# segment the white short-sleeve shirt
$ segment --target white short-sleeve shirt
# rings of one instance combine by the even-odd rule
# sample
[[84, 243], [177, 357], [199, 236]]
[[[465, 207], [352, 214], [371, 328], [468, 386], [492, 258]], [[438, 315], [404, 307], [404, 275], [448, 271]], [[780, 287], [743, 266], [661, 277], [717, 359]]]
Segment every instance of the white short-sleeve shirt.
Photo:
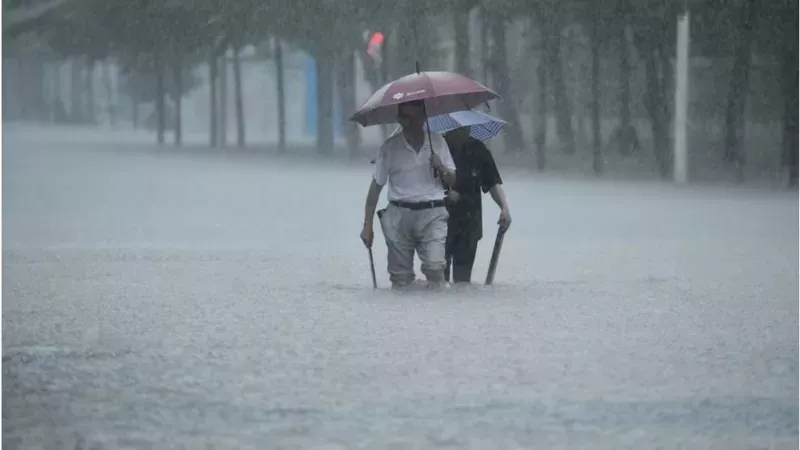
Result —
[[[440, 200], [444, 199], [444, 188], [440, 179], [436, 176], [430, 164], [431, 146], [426, 132], [424, 144], [418, 153], [405, 139], [402, 129], [397, 129], [384, 143], [376, 156], [373, 178], [380, 186], [388, 186], [387, 195], [389, 201], [418, 202]], [[453, 159], [445, 140], [440, 134], [430, 133], [433, 150], [439, 157], [445, 167], [451, 171], [456, 171]]]

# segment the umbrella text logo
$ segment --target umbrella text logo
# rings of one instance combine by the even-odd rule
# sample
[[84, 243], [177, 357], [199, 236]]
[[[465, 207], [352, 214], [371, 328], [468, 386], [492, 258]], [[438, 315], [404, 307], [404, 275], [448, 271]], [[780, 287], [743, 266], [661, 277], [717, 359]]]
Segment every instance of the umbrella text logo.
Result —
[[404, 98], [404, 97], [417, 95], [425, 93], [426, 91], [425, 89], [421, 89], [416, 91], [403, 93], [401, 92], [396, 93], [391, 96], [395, 100], [400, 100]]

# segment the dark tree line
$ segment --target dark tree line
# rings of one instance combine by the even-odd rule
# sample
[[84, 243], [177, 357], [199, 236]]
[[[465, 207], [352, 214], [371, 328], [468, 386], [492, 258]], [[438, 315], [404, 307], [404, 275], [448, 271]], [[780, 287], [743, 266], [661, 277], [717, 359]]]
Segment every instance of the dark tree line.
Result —
[[[278, 105], [280, 149], [286, 147], [286, 99], [283, 63], [288, 48], [301, 49], [315, 57], [317, 74], [317, 147], [322, 154], [333, 149], [333, 90], [338, 90], [343, 119], [357, 107], [355, 63], [362, 64], [367, 82], [374, 90], [387, 80], [411, 73], [417, 61], [425, 68], [438, 68], [442, 59], [439, 43], [445, 33], [453, 37], [454, 70], [484, 81], [507, 99], [514, 99], [521, 86], [512, 84], [508, 36], [510, 28], [524, 21], [526, 54], [534, 63], [526, 90], [533, 93], [532, 123], [520, 124], [520, 103], [511, 100], [497, 104], [498, 113], [512, 124], [503, 135], [506, 151], [522, 152], [531, 147], [540, 170], [548, 166], [547, 116], [554, 115], [557, 149], [570, 155], [579, 150], [567, 67], [569, 30], [577, 30], [587, 48], [590, 144], [593, 171], [601, 174], [608, 148], [624, 156], [644, 150], [633, 121], [631, 81], [637, 69], [644, 73], [642, 98], [650, 128], [651, 149], [659, 171], [665, 176], [671, 172], [671, 136], [676, 20], [684, 7], [692, 13], [692, 57], [702, 56], [729, 64], [724, 117], [724, 137], [720, 159], [740, 167], [747, 163], [742, 146], [754, 58], [777, 62], [782, 101], [783, 144], [782, 163], [797, 172], [798, 48], [797, 0], [435, 0], [64, 0], [38, 14], [22, 15], [3, 28], [6, 39], [42, 41], [55, 56], [82, 62], [88, 68], [111, 58], [122, 67], [126, 89], [137, 102], [155, 104], [158, 142], [164, 142], [165, 129], [172, 128], [176, 145], [181, 141], [181, 98], [199, 84], [190, 74], [201, 65], [208, 67], [211, 90], [209, 126], [210, 145], [219, 146], [224, 135], [225, 114], [219, 111], [220, 98], [231, 94], [218, 82], [232, 65], [237, 145], [245, 146], [240, 51], [249, 44], [257, 47], [275, 61], [277, 86], [273, 101]], [[366, 55], [363, 31], [382, 29], [386, 37], [380, 68]], [[616, 102], [617, 126], [603, 143], [601, 103]], [[356, 124], [344, 123], [344, 136], [352, 155], [360, 153], [361, 137]], [[475, 58], [469, 19], [478, 14], [481, 55]], [[5, 11], [20, 11], [42, 4], [31, 0], [4, 1]], [[602, 83], [609, 64], [616, 66], [617, 89], [611, 91]], [[522, 129], [531, 128], [532, 144], [527, 144]], [[76, 120], [94, 113], [76, 108]], [[174, 111], [168, 113], [166, 98], [170, 99]], [[76, 98], [72, 105], [87, 105]]]

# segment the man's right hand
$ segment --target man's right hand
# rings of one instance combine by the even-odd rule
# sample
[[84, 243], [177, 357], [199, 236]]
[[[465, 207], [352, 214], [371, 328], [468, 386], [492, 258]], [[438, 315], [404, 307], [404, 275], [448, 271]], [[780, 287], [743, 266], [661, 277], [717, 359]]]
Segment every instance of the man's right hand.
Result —
[[374, 235], [373, 229], [371, 224], [365, 224], [362, 230], [361, 235], [361, 239], [364, 244], [367, 248], [371, 248], [373, 243]]

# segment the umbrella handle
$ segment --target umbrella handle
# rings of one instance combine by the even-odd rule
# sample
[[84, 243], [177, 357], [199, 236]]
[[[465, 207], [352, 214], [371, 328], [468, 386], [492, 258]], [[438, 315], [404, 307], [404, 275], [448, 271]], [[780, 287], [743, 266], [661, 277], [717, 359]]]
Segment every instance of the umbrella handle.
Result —
[[[427, 109], [424, 99], [422, 103], [423, 105], [423, 110], [425, 117], [426, 129], [430, 150], [432, 155], [435, 154], [434, 148], [432, 142], [432, 137], [430, 129], [430, 125], [428, 122], [429, 119]], [[434, 177], [437, 177], [437, 170], [433, 168], [432, 169]], [[439, 177], [441, 180], [443, 187], [445, 183], [443, 179], [442, 180], [440, 175]]]
[[[432, 142], [432, 138], [430, 128], [430, 124], [428, 123], [429, 117], [425, 100], [422, 101], [422, 102], [425, 119], [427, 136], [428, 136], [429, 146], [432, 154], [434, 154], [434, 148]], [[432, 169], [434, 178], [438, 175], [443, 187], [444, 187], [445, 183], [440, 174], [438, 174], [436, 169]], [[415, 66], [417, 74], [421, 73], [419, 60], [415, 61]]]

